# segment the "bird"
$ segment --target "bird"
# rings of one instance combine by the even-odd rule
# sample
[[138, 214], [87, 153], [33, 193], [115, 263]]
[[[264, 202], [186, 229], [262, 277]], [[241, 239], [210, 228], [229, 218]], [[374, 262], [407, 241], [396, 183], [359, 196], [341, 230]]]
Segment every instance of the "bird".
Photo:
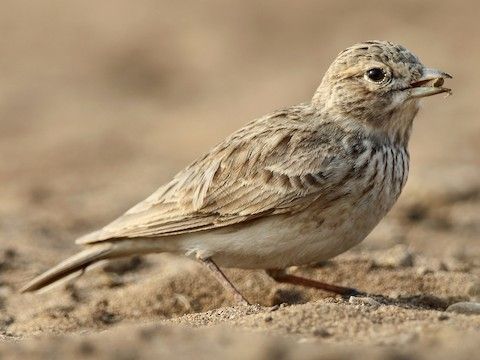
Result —
[[386, 41], [375, 40], [358, 43], [340, 52], [328, 68], [311, 101], [278, 110], [252, 121], [229, 136], [185, 168], [150, 196], [101, 229], [75, 240], [84, 249], [25, 284], [20, 292], [36, 291], [72, 274], [82, 274], [90, 266], [100, 261], [126, 256], [167, 252], [181, 254], [203, 263], [239, 304], [248, 304], [247, 300], [223, 272], [221, 268], [262, 269], [277, 282], [307, 286], [343, 295], [352, 295], [361, 293], [354, 288], [340, 286], [289, 274], [288, 267], [305, 266], [332, 258], [360, 243], [386, 215], [395, 203], [406, 183], [409, 170], [409, 156], [408, 145], [413, 123], [422, 98], [442, 93], [451, 94], [451, 90], [443, 86], [445, 80], [453, 77], [445, 72], [424, 66], [417, 56], [401, 45]]

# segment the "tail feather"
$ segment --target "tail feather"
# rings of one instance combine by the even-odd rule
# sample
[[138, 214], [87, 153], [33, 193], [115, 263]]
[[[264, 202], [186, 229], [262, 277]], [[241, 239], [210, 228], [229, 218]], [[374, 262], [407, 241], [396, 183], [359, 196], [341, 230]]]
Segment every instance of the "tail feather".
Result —
[[33, 279], [22, 288], [20, 290], [21, 293], [35, 291], [47, 286], [69, 275], [84, 269], [96, 262], [102, 260], [109, 258], [112, 254], [113, 247], [111, 243], [106, 243], [104, 244], [94, 245], [74, 255], [60, 263], [56, 266]]

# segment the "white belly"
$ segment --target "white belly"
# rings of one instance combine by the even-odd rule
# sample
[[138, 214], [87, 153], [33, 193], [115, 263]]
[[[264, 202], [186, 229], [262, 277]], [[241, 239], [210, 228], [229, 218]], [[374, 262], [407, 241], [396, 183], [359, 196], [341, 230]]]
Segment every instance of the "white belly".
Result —
[[336, 206], [320, 216], [314, 213], [307, 211], [291, 216], [274, 216], [259, 220], [253, 221], [240, 227], [225, 230], [221, 229], [210, 233], [199, 233], [182, 236], [181, 247], [188, 254], [204, 257], [211, 257], [219, 266], [243, 268], [283, 268], [294, 265], [303, 265], [328, 259], [342, 253], [362, 241], [381, 219], [385, 214], [368, 214], [364, 211], [360, 213], [345, 206], [341, 207]]

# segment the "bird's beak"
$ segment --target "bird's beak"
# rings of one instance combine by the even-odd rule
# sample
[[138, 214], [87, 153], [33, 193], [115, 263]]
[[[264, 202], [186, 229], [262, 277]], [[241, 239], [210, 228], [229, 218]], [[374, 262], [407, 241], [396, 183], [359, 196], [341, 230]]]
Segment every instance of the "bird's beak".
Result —
[[452, 93], [451, 89], [442, 87], [445, 79], [451, 79], [452, 76], [444, 72], [434, 69], [424, 68], [421, 78], [414, 82], [410, 84], [409, 91], [410, 89], [410, 98], [419, 98], [423, 97], [430, 96], [441, 93], [446, 93], [450, 94]]

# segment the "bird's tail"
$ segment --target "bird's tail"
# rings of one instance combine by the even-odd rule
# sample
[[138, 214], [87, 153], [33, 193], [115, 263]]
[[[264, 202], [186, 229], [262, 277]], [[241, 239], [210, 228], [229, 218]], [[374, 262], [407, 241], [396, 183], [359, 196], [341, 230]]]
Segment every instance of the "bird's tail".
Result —
[[76, 272], [85, 270], [89, 266], [96, 262], [112, 257], [114, 253], [114, 247], [112, 243], [106, 243], [100, 244], [93, 245], [63, 261], [54, 267], [33, 279], [22, 288], [20, 290], [21, 293], [27, 292], [36, 291], [49, 285]]
[[176, 241], [157, 241], [150, 239], [137, 238], [135, 239], [111, 239], [111, 241], [104, 241], [90, 244], [82, 251], [68, 258], [51, 269], [38, 276], [32, 280], [22, 288], [20, 289], [21, 293], [35, 291], [41, 289], [53, 283], [70, 275], [84, 270], [91, 265], [97, 262], [104, 260], [126, 256], [153, 253], [157, 253], [167, 251], [177, 251]]

